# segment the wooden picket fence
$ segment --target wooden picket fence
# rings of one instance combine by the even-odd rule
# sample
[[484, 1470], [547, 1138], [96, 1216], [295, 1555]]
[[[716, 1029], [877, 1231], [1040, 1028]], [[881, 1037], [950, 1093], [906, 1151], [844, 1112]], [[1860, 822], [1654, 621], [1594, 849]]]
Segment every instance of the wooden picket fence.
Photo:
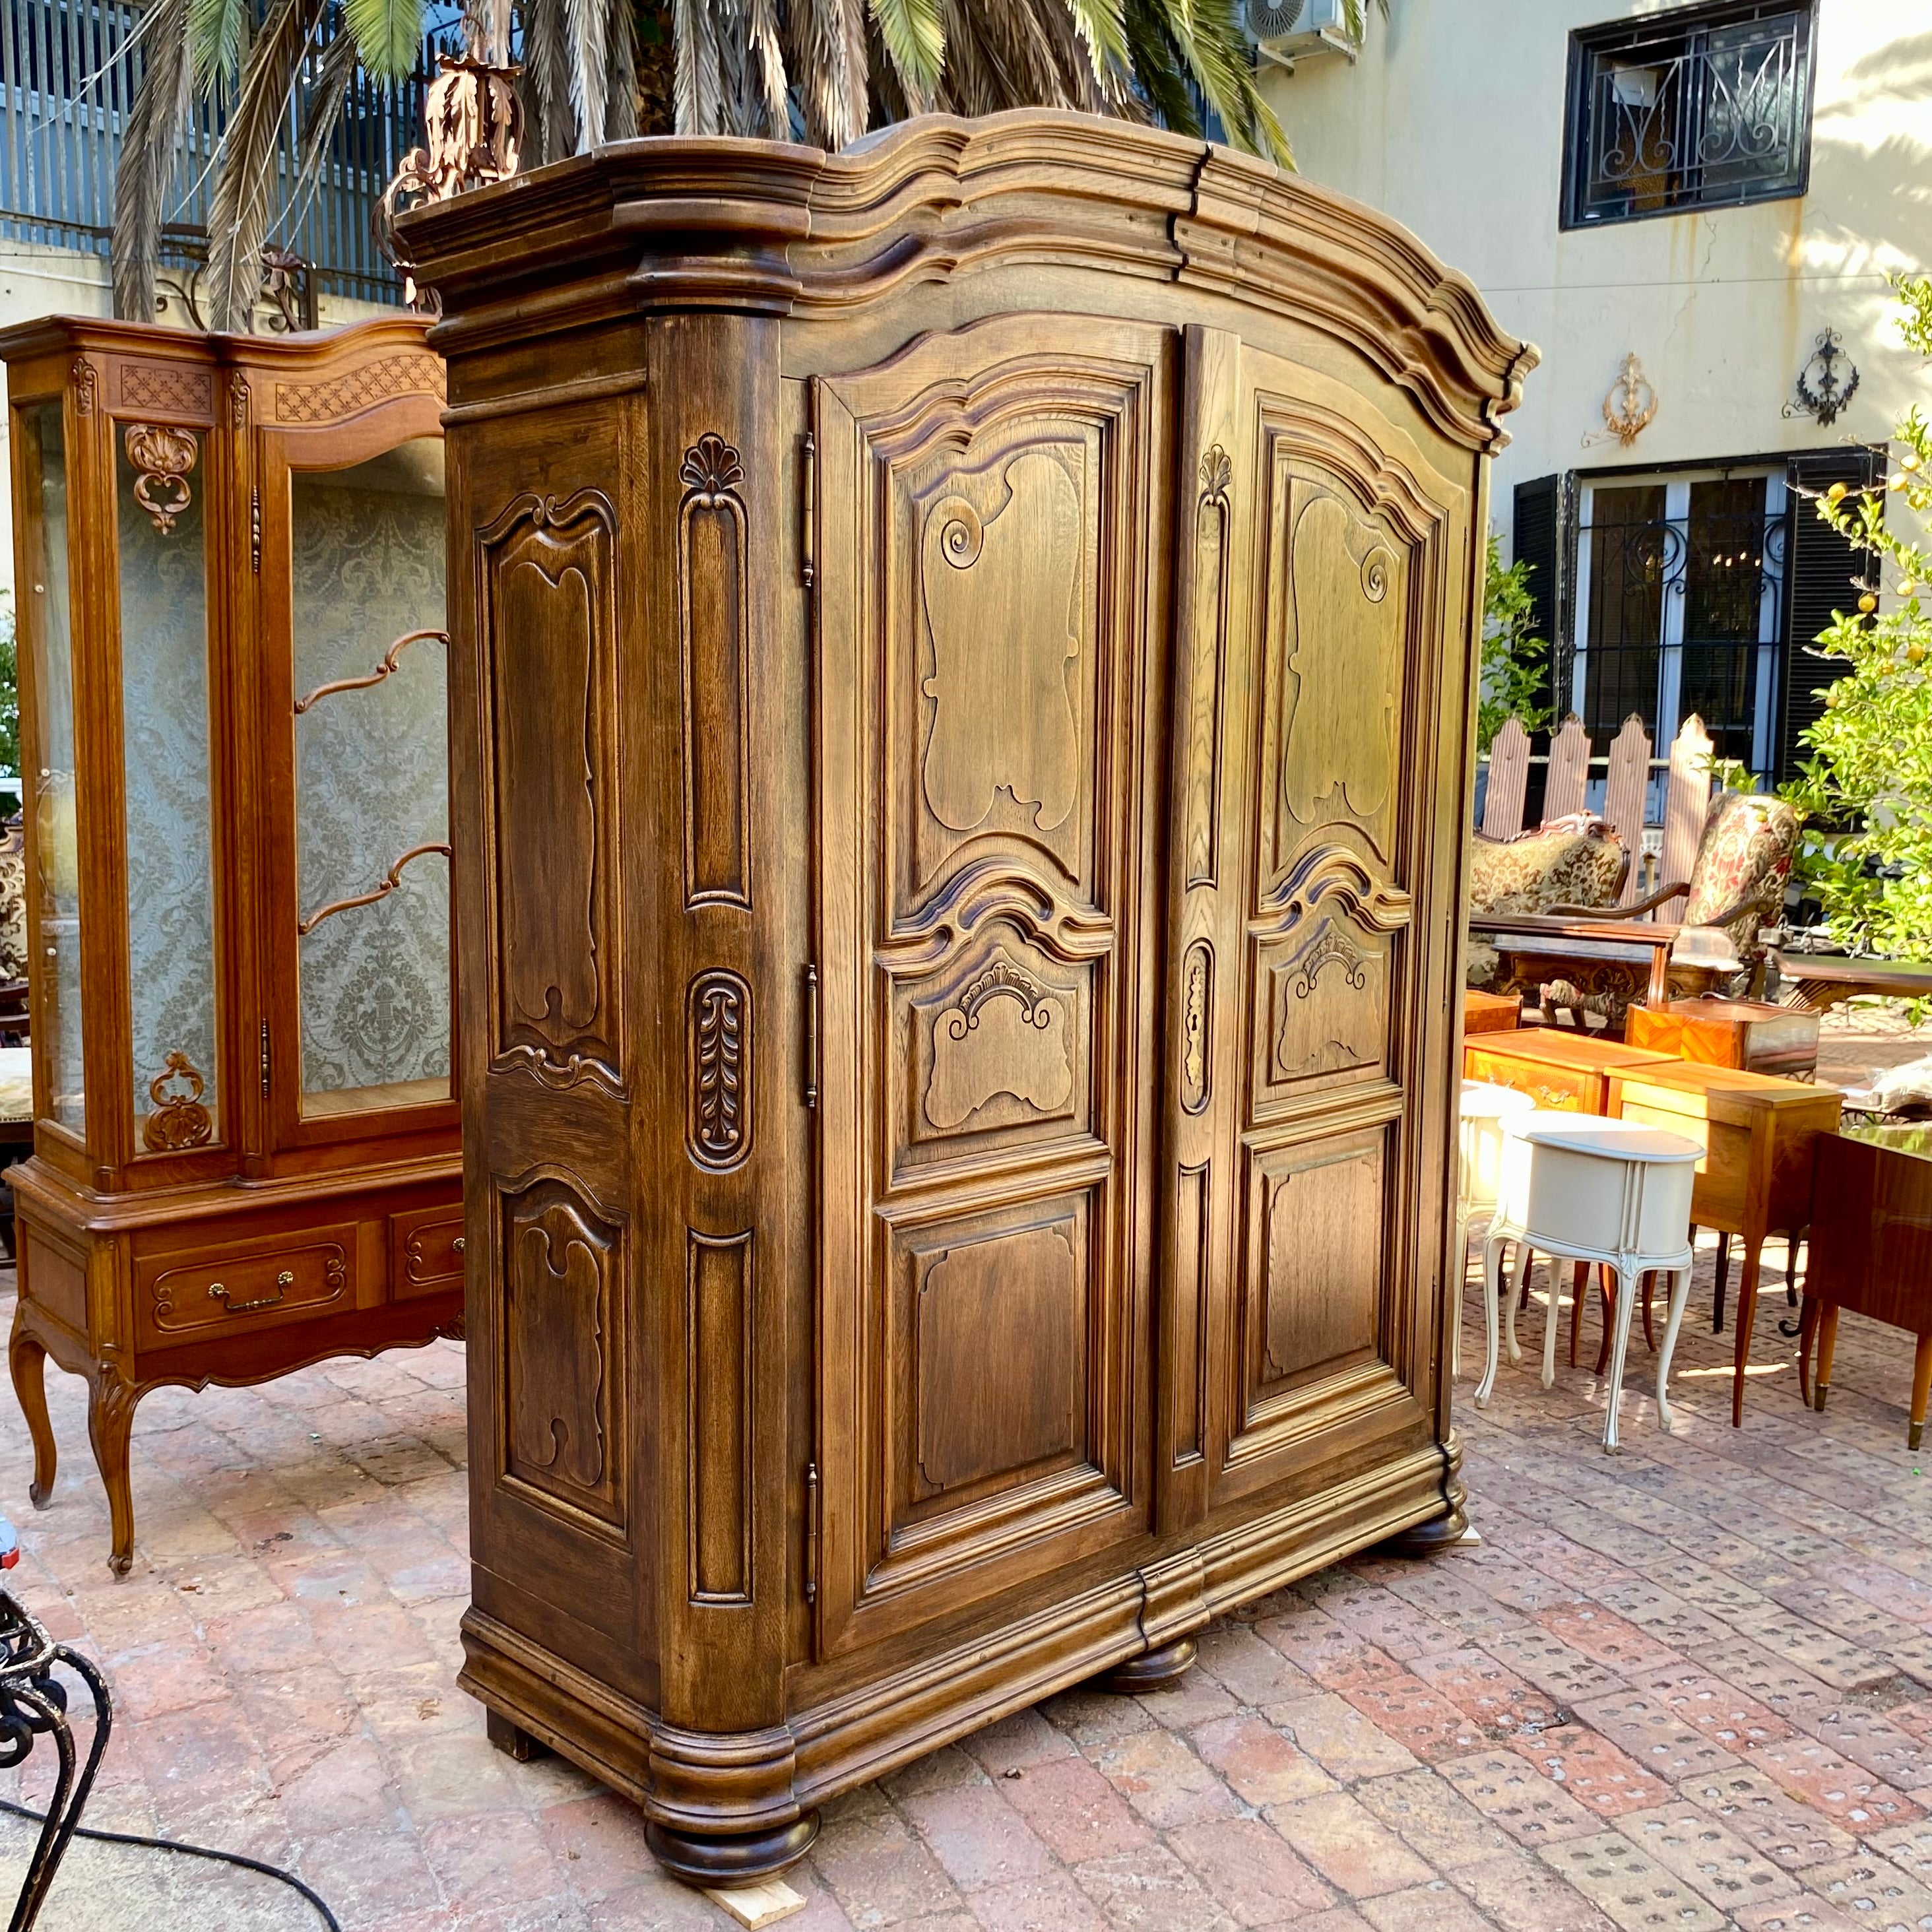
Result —
[[[1602, 757], [1594, 756], [1585, 725], [1571, 714], [1550, 740], [1543, 809], [1544, 823], [1586, 810], [1594, 766], [1604, 773], [1604, 791], [1598, 812], [1633, 857], [1620, 903], [1628, 904], [1654, 889], [1644, 860], [1647, 802], [1653, 770], [1668, 766], [1660, 841], [1654, 877], [1659, 881], [1688, 879], [1710, 798], [1712, 745], [1700, 716], [1687, 718], [1670, 748], [1668, 761], [1653, 760], [1652, 741], [1640, 715], [1631, 714]], [[1522, 831], [1531, 762], [1531, 737], [1519, 721], [1512, 718], [1496, 733], [1487, 760], [1487, 779], [1480, 830], [1488, 837], [1507, 839]]]

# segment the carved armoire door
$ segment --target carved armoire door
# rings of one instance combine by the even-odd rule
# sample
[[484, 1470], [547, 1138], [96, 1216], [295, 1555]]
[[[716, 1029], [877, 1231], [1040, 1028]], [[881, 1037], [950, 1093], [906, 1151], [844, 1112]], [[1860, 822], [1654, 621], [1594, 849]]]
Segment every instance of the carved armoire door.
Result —
[[1180, 542], [1168, 970], [1176, 993], [1168, 1083], [1162, 1440], [1158, 1456], [1164, 1527], [1281, 1480], [1334, 1481], [1318, 1466], [1430, 1424], [1446, 1110], [1423, 1090], [1442, 1079], [1425, 1042], [1440, 1041], [1454, 958], [1454, 878], [1445, 863], [1419, 878], [1418, 855], [1448, 844], [1431, 830], [1448, 767], [1458, 772], [1464, 718], [1442, 715], [1441, 654], [1466, 622], [1469, 572], [1460, 487], [1432, 464], [1419, 442], [1356, 388], [1210, 329], [1188, 329], [1182, 467], [1196, 496]]
[[820, 569], [817, 680], [822, 1051], [819, 1443], [822, 1520], [818, 1642], [824, 1657], [884, 1640], [1144, 1534], [1150, 1524], [1151, 1271], [1158, 1073], [1144, 1017], [1155, 1009], [1164, 789], [1168, 562], [1146, 533], [1166, 526], [1177, 337], [1170, 331], [1108, 319], [1021, 314], [926, 338], [880, 367], [814, 384]]

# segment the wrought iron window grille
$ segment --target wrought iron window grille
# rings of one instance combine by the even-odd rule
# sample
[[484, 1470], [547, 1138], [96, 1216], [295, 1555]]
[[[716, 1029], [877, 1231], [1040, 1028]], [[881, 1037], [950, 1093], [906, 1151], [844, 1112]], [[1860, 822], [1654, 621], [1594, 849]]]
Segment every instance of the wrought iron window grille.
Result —
[[1684, 8], [1571, 35], [1562, 220], [1567, 228], [1803, 195], [1808, 183], [1815, 0], [1732, 4]]

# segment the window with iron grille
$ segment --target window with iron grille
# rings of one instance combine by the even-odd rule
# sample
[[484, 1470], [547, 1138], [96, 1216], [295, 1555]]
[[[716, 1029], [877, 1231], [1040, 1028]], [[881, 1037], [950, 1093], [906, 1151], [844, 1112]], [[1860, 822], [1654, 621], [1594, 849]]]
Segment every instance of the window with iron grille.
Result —
[[1571, 35], [1563, 226], [1574, 227], [1804, 194], [1808, 174], [1815, 0], [1773, 4], [1686, 7]]

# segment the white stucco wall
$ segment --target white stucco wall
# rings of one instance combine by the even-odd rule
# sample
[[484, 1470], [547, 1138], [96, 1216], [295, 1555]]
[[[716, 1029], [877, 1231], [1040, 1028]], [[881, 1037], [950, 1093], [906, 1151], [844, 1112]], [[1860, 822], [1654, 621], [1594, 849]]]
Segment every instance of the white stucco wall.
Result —
[[[72, 250], [0, 240], [0, 328], [59, 314], [106, 316], [112, 309], [109, 266], [105, 258]], [[14, 580], [10, 490], [11, 464], [7, 445], [10, 417], [0, 410], [0, 589], [10, 593]], [[397, 310], [368, 303], [342, 300], [325, 294], [320, 302], [320, 321], [326, 328], [370, 316], [394, 314]], [[164, 313], [162, 320], [185, 326], [185, 319]], [[4, 393], [4, 368], [0, 365], [0, 393]]]
[[[1572, 467], [1632, 467], [1826, 446], [1849, 437], [1876, 442], [1914, 400], [1932, 410], [1932, 374], [1900, 345], [1887, 273], [1932, 266], [1932, 0], [1819, 0], [1810, 190], [1801, 198], [1564, 231], [1558, 226], [1569, 33], [1574, 29], [1670, 10], [1658, 0], [1392, 0], [1388, 22], [1372, 13], [1367, 42], [1358, 64], [1334, 56], [1274, 73], [1264, 84], [1307, 176], [1388, 212], [1480, 286], [1502, 323], [1542, 350], [1494, 475], [1494, 519], [1507, 532], [1514, 483]], [[1862, 379], [1851, 406], [1830, 429], [1780, 412], [1819, 330], [1837, 328]], [[1631, 448], [1582, 439], [1603, 429], [1602, 402], [1629, 352], [1636, 352], [1659, 398], [1656, 417]]]

